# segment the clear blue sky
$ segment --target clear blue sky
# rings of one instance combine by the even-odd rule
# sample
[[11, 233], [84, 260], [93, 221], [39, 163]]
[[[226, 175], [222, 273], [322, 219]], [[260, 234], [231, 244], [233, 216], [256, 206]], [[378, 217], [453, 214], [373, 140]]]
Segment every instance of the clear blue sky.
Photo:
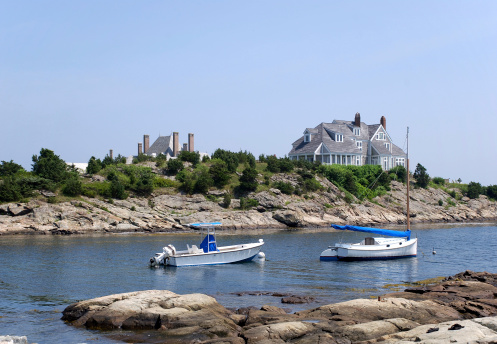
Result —
[[386, 117], [388, 131], [396, 144], [404, 148], [406, 127], [410, 127], [411, 171], [419, 161], [432, 176], [481, 182], [484, 186], [497, 183], [497, 1], [134, 1], [46, 1], [0, 0], [0, 160], [13, 160], [30, 169], [32, 155], [47, 147], [68, 162], [86, 162], [93, 155], [102, 159], [110, 149], [125, 156], [135, 154], [144, 134], [150, 134], [151, 143], [160, 135], [180, 131], [180, 143], [187, 142], [187, 133], [195, 133], [195, 149], [210, 153], [219, 148], [285, 156], [306, 128], [337, 119], [353, 119], [357, 111], [368, 125], [378, 123], [382, 115]]

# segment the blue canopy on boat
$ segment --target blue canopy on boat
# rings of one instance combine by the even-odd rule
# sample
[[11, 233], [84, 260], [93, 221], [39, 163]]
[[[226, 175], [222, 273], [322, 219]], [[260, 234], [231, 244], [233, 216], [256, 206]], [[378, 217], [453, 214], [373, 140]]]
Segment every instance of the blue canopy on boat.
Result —
[[196, 227], [209, 227], [222, 225], [222, 223], [220, 222], [213, 222], [211, 223], [195, 223], [189, 224], [189, 226]]
[[214, 235], [210, 234], [207, 234], [200, 245], [200, 247], [205, 253], [215, 251], [219, 251], [217, 248], [216, 241]]
[[356, 226], [347, 225], [343, 226], [332, 224], [331, 227], [335, 228], [333, 229], [346, 230], [357, 231], [371, 233], [375, 234], [391, 236], [396, 237], [407, 237], [407, 240], [410, 240], [411, 232], [410, 230], [404, 231], [399, 231], [383, 229], [372, 228]]

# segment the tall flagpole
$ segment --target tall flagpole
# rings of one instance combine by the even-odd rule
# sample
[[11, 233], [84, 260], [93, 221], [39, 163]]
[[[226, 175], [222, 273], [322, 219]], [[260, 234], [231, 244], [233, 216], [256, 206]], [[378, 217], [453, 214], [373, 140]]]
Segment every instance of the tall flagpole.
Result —
[[409, 170], [409, 138], [408, 140], [409, 132], [409, 127], [407, 127], [407, 230], [410, 230], [410, 219], [409, 200], [410, 181]]

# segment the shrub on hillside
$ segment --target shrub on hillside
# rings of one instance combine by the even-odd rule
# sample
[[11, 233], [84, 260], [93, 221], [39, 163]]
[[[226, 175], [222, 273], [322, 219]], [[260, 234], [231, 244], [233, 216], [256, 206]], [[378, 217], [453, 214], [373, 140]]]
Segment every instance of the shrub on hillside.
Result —
[[222, 188], [228, 184], [231, 178], [231, 175], [228, 169], [227, 164], [222, 160], [217, 158], [212, 160], [209, 172], [215, 186], [219, 188]]
[[278, 181], [273, 184], [273, 187], [279, 190], [283, 193], [289, 195], [293, 194], [295, 190], [295, 188], [289, 183]]
[[211, 158], [214, 159], [220, 159], [224, 161], [227, 165], [228, 170], [232, 173], [235, 173], [238, 167], [239, 163], [239, 157], [237, 153], [235, 153], [225, 150], [221, 149], [217, 149], [214, 153]]
[[255, 168], [247, 167], [247, 168], [243, 170], [242, 176], [239, 178], [240, 182], [240, 183], [239, 187], [240, 191], [254, 191], [257, 189], [258, 183], [256, 179], [258, 174], [257, 170]]
[[190, 162], [194, 167], [198, 165], [200, 161], [200, 154], [197, 152], [181, 151], [178, 156], [177, 159], [181, 161], [188, 162]]
[[10, 160], [10, 162], [2, 161], [1, 165], [0, 166], [0, 177], [11, 176], [23, 171], [24, 171], [23, 167], [20, 165], [13, 162], [13, 160]]
[[167, 163], [167, 169], [166, 167], [167, 172], [171, 175], [176, 175], [179, 171], [183, 170], [184, 166], [182, 161], [178, 159], [170, 159]]
[[467, 191], [467, 197], [474, 199], [478, 198], [483, 192], [484, 191], [480, 183], [475, 182], [471, 182], [468, 184]]
[[429, 174], [426, 172], [426, 168], [420, 164], [418, 163], [414, 172], [413, 176], [416, 180], [416, 185], [422, 188], [426, 188], [429, 184], [430, 178]]
[[434, 177], [432, 180], [434, 184], [443, 186], [444, 184], [445, 186], [445, 179], [441, 177]]
[[405, 167], [401, 165], [400, 165], [390, 169], [389, 173], [392, 174], [394, 174], [396, 176], [396, 180], [400, 182], [405, 183], [407, 182], [407, 171]]
[[34, 174], [43, 178], [48, 179], [57, 183], [61, 182], [67, 179], [71, 176], [68, 170], [68, 167], [64, 160], [63, 160], [52, 151], [48, 149], [42, 148], [39, 156], [34, 154], [32, 158], [33, 164], [33, 172]]
[[82, 184], [78, 177], [74, 177], [67, 180], [62, 188], [62, 191], [64, 195], [73, 197], [75, 196], [79, 196], [82, 192]]

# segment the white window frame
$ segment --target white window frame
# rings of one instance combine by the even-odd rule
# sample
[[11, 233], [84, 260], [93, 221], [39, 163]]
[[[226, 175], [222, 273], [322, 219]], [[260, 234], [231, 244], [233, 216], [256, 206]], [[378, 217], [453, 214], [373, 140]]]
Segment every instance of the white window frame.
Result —
[[388, 142], [384, 144], [386, 145], [384, 146], [388, 149], [387, 150], [391, 151], [390, 147], [391, 147], [390, 143]]
[[356, 141], [356, 145], [362, 152], [362, 141]]
[[306, 133], [305, 135], [304, 133], [304, 142], [310, 142], [311, 140], [311, 135], [310, 133]]
[[360, 136], [360, 128], [354, 128], [354, 135], [359, 136]]
[[385, 140], [385, 133], [381, 132], [380, 131], [377, 135], [377, 140]]
[[361, 166], [361, 156], [356, 156], [356, 166]]
[[335, 141], [338, 142], [343, 142], [343, 135], [341, 134], [335, 134]]

